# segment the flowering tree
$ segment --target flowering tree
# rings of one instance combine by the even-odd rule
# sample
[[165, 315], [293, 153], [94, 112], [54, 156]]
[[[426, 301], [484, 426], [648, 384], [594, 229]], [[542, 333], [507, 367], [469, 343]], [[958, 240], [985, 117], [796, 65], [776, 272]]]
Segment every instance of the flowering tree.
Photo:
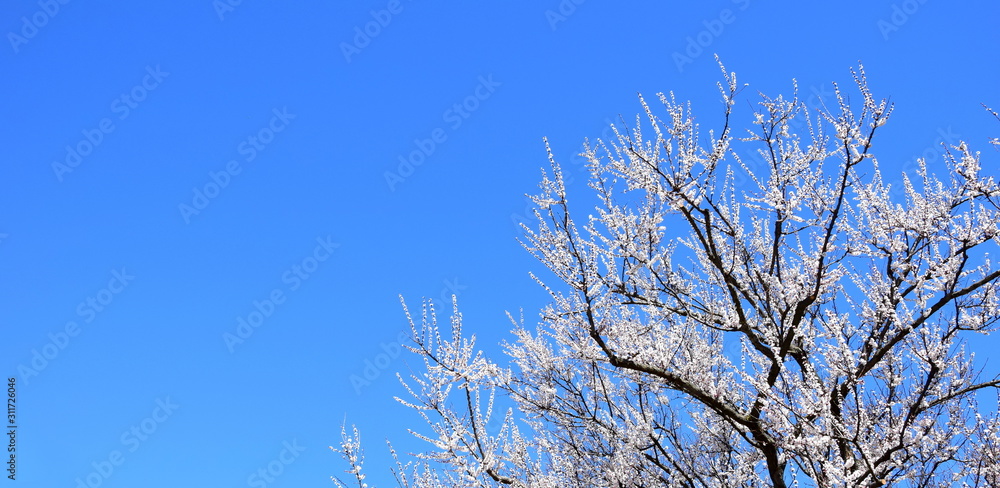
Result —
[[[762, 97], [750, 128], [739, 133], [729, 125], [739, 89], [735, 75], [724, 70], [722, 128], [702, 136], [688, 106], [660, 93], [666, 117], [658, 115], [640, 98], [644, 112], [631, 126], [615, 126], [613, 140], [586, 145], [592, 188], [601, 203], [584, 220], [571, 210], [559, 165], [553, 160], [535, 199], [538, 226], [527, 230], [524, 245], [555, 275], [555, 282], [538, 280], [552, 298], [536, 328], [515, 319], [515, 341], [505, 345], [512, 362], [504, 365], [487, 360], [464, 333], [457, 306], [451, 317], [450, 338], [441, 335], [432, 305], [425, 303], [419, 324], [406, 312], [425, 371], [405, 383], [412, 398], [400, 401], [423, 415], [431, 430], [417, 436], [432, 444], [433, 450], [392, 470], [401, 486], [646, 487], [709, 487], [1000, 486], [1000, 417], [976, 401], [995, 403], [999, 376], [984, 376], [965, 347], [966, 336], [994, 331], [1000, 316], [1000, 270], [987, 252], [1000, 242], [1000, 185], [980, 173], [980, 156], [962, 143], [949, 149], [939, 178], [921, 161], [917, 173], [888, 184], [871, 149], [875, 135], [890, 117], [892, 106], [871, 96], [862, 67], [853, 74], [861, 96], [855, 105], [837, 88], [837, 106], [810, 114], [799, 98]], [[340, 446], [358, 486], [365, 486], [359, 437], [356, 430]], [[491, 423], [497, 396], [517, 406]], [[756, 168], [747, 156], [758, 153]]]

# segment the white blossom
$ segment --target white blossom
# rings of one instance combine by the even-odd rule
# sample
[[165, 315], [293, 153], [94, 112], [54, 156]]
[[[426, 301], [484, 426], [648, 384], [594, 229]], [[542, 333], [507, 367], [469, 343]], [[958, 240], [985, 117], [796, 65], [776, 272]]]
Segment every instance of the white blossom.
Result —
[[[432, 449], [393, 471], [401, 486], [631, 487], [711, 487], [1000, 486], [1000, 408], [978, 402], [1000, 389], [1000, 376], [977, 369], [966, 347], [966, 335], [993, 332], [1000, 320], [1000, 270], [988, 256], [1000, 243], [1000, 185], [984, 172], [980, 157], [963, 142], [947, 154], [939, 177], [925, 163], [894, 186], [871, 152], [873, 137], [891, 116], [893, 106], [872, 96], [862, 67], [853, 75], [863, 103], [854, 109], [838, 86], [836, 106], [812, 120], [798, 96], [761, 99], [743, 139], [731, 136], [738, 87], [734, 76], [723, 69], [724, 125], [701, 136], [689, 105], [661, 93], [662, 116], [640, 99], [643, 122], [585, 148], [597, 209], [575, 209], [550, 151], [551, 176], [544, 175], [536, 202], [537, 228], [527, 228], [523, 246], [546, 266], [552, 279], [532, 275], [552, 298], [535, 325], [516, 319], [505, 365], [491, 361], [478, 352], [455, 304], [448, 338], [441, 334], [432, 305], [424, 307], [419, 326], [403, 306], [426, 371], [403, 382], [410, 397], [399, 401], [420, 413], [428, 426], [412, 431]], [[357, 430], [340, 445], [358, 485], [365, 486]], [[807, 130], [796, 134], [791, 121], [805, 117]], [[496, 404], [515, 406], [498, 417]]]

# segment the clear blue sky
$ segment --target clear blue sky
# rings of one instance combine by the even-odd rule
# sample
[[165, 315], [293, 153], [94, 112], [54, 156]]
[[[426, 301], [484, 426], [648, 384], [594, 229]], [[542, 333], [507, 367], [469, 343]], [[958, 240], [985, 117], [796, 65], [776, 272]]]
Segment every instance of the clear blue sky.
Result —
[[[109, 3], [17, 0], [0, 5], [2, 153], [0, 184], [0, 368], [18, 381], [18, 487], [131, 486], [326, 486], [345, 466], [326, 446], [337, 443], [344, 416], [364, 431], [372, 472], [386, 460], [384, 437], [415, 449], [404, 428], [419, 424], [391, 395], [403, 393], [391, 374], [406, 367], [405, 355], [387, 360], [405, 323], [397, 295], [416, 306], [422, 296], [438, 298], [458, 291], [468, 328], [494, 344], [511, 328], [503, 313], [523, 308], [530, 321], [547, 298], [526, 273], [543, 269], [517, 243], [513, 218], [522, 213], [546, 163], [543, 135], [575, 178], [572, 192], [586, 193], [584, 174], [573, 158], [585, 137], [596, 138], [619, 113], [630, 118], [640, 109], [635, 95], [672, 90], [707, 120], [718, 116], [716, 52], [753, 92], [789, 93], [795, 76], [803, 96], [830, 97], [830, 80], [851, 88], [849, 68], [863, 60], [876, 96], [890, 96], [897, 108], [875, 150], [883, 164], [899, 168], [925, 151], [935, 159], [941, 134], [968, 139], [995, 161], [998, 154], [985, 141], [1000, 130], [979, 104], [1000, 108], [997, 2], [883, 1], [812, 2], [741, 0], [694, 2], [521, 1], [494, 3], [245, 1], [233, 8], [211, 1]], [[998, 352], [995, 341], [973, 344], [987, 355]], [[282, 473], [269, 481], [254, 474], [269, 469]], [[371, 384], [351, 383], [364, 375], [369, 360]], [[422, 164], [400, 168], [400, 157]], [[738, 123], [750, 120], [742, 104]]]

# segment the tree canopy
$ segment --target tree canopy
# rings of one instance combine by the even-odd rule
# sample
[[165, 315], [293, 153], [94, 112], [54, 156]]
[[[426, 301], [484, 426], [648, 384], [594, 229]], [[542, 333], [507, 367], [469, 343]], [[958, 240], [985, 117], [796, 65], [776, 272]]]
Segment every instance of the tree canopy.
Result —
[[[393, 472], [400, 486], [643, 487], [695, 487], [1000, 486], [1000, 419], [996, 405], [1000, 376], [978, 369], [967, 338], [995, 331], [1000, 317], [1000, 270], [990, 254], [1000, 243], [1000, 185], [981, 169], [980, 155], [963, 142], [948, 148], [941, 167], [930, 168], [922, 159], [916, 172], [895, 177], [883, 168], [871, 148], [894, 108], [870, 92], [863, 67], [853, 70], [856, 99], [836, 87], [836, 104], [812, 112], [796, 95], [761, 98], [745, 117], [738, 108], [742, 87], [725, 67], [719, 87], [723, 102], [719, 126], [703, 134], [688, 104], [677, 102], [673, 94], [658, 94], [659, 110], [640, 97], [642, 114], [613, 126], [613, 138], [585, 143], [590, 186], [600, 203], [588, 214], [571, 205], [560, 164], [552, 156], [534, 200], [537, 225], [525, 228], [524, 247], [545, 265], [552, 277], [534, 276], [552, 299], [535, 325], [513, 317], [514, 329], [505, 360], [488, 359], [464, 330], [457, 304], [444, 333], [429, 302], [415, 319], [403, 303], [412, 330], [413, 350], [427, 369], [404, 380], [410, 397], [399, 401], [423, 415], [428, 428], [412, 430], [432, 447], [412, 460], [398, 460]], [[358, 487], [365, 485], [359, 433], [345, 430], [340, 450]], [[516, 406], [501, 413], [495, 406], [499, 396]], [[742, 129], [733, 125], [736, 117], [751, 119]]]

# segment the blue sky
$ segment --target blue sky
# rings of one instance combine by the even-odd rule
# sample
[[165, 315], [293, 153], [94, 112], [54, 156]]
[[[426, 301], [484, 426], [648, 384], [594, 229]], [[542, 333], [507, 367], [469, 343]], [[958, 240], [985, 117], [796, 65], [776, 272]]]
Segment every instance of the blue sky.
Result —
[[[394, 355], [405, 322], [397, 295], [416, 307], [421, 297], [440, 299], [458, 293], [467, 325], [489, 349], [512, 328], [503, 313], [522, 309], [530, 322], [547, 297], [527, 275], [543, 268], [518, 245], [516, 222], [547, 163], [542, 136], [574, 177], [571, 191], [585, 195], [585, 177], [576, 155], [584, 138], [597, 138], [620, 113], [630, 119], [640, 109], [635, 95], [674, 91], [708, 121], [718, 116], [716, 52], [752, 93], [790, 93], [793, 77], [807, 99], [832, 101], [832, 80], [851, 88], [850, 68], [863, 60], [875, 95], [891, 97], [897, 109], [874, 149], [884, 165], [900, 168], [925, 152], [935, 162], [940, 141], [963, 138], [995, 159], [986, 140], [1000, 130], [979, 104], [1000, 107], [997, 21], [1000, 9], [995, 2], [879, 1], [827, 3], [745, 0], [687, 2], [522, 1], [441, 5], [416, 1], [312, 2], [217, 1], [120, 3], [18, 0], [0, 6], [0, 29], [8, 43], [0, 48], [0, 112], [5, 120], [0, 182], [0, 368], [18, 383], [17, 478], [23, 487], [326, 486], [345, 466], [326, 446], [337, 443], [344, 418], [364, 432], [373, 482], [385, 480], [386, 436], [405, 450], [421, 449], [405, 432], [420, 421], [390, 398], [402, 392], [392, 373], [407, 369], [406, 355]], [[987, 356], [998, 351], [995, 340], [972, 344]], [[751, 120], [745, 103], [736, 112], [739, 124]]]

